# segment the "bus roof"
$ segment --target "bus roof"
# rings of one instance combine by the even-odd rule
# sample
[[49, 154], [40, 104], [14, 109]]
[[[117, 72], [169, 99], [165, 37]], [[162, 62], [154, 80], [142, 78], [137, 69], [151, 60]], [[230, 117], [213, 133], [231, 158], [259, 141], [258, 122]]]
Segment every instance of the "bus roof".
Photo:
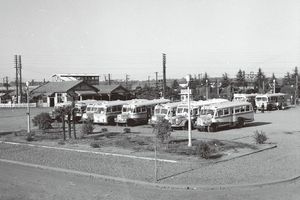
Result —
[[261, 97], [270, 97], [281, 96], [285, 96], [288, 94], [282, 93], [268, 93], [264, 94], [258, 94], [256, 97], [256, 98]]
[[144, 100], [146, 99], [139, 100], [141, 99], [137, 99], [128, 104], [128, 106], [132, 107], [147, 106], [159, 104], [162, 104], [170, 102], [170, 101], [171, 100], [167, 99], [161, 98], [163, 99]]
[[[213, 99], [203, 100], [195, 101], [191, 101], [190, 104], [192, 107], [196, 107], [208, 105], [213, 104], [219, 103], [230, 102], [226, 99], [217, 98]], [[187, 102], [185, 102], [181, 104], [178, 106], [182, 106], [184, 107], [188, 105]]]
[[258, 95], [257, 93], [245, 94], [247, 93], [234, 93], [234, 97], [254, 97]]
[[212, 109], [225, 108], [232, 107], [241, 106], [252, 105], [252, 104], [248, 102], [236, 101], [230, 102], [232, 101], [230, 101], [226, 102], [217, 104], [208, 105], [203, 107], [203, 108], [208, 109]]

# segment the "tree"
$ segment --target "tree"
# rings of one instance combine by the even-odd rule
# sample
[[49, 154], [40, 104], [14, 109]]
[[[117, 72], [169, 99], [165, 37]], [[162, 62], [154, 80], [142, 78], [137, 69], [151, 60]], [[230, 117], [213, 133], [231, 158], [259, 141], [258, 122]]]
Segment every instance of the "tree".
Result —
[[179, 84], [177, 80], [174, 80], [172, 84], [171, 88], [174, 90], [179, 88]]
[[66, 140], [65, 124], [65, 108], [63, 107], [59, 107], [55, 109], [54, 112], [55, 117], [57, 120], [61, 120], [62, 122], [63, 135], [63, 139]]
[[210, 84], [210, 80], [207, 73], [205, 71], [205, 73], [200, 83], [201, 85], [206, 86]]
[[231, 81], [229, 78], [227, 73], [225, 73], [222, 75], [221, 86], [222, 88], [226, 88], [230, 85]]
[[281, 85], [285, 86], [289, 86], [292, 85], [292, 79], [290, 73], [291, 72], [287, 72], [283, 79], [283, 84]]
[[171, 125], [169, 121], [165, 119], [160, 119], [162, 120], [159, 120], [157, 124], [154, 127], [153, 131], [155, 134], [156, 138], [158, 138], [161, 142], [161, 143], [165, 142], [170, 138], [171, 132], [172, 128], [171, 130]]
[[264, 92], [265, 82], [266, 84], [266, 78], [264, 74], [261, 69], [262, 68], [259, 68], [256, 78], [255, 87], [258, 88], [259, 91]]
[[236, 76], [236, 86], [239, 87], [245, 87], [245, 72], [240, 69], [239, 70]]

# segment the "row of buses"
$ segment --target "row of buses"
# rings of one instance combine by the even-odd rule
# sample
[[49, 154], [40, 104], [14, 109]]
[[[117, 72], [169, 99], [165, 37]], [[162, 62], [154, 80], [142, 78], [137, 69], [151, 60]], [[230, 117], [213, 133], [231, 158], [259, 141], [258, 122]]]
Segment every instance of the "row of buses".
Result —
[[[95, 123], [101, 124], [118, 125], [126, 125], [131, 126], [143, 124], [149, 124], [154, 125], [161, 119], [165, 119], [169, 121], [173, 129], [188, 129], [188, 102], [170, 102], [170, 100], [161, 98], [163, 99], [145, 100], [147, 99], [138, 99], [123, 101], [101, 101], [79, 102], [76, 105], [81, 108], [85, 106], [81, 113], [78, 113], [82, 121], [90, 119]], [[192, 128], [197, 129], [200, 131], [216, 131], [219, 127], [228, 126], [242, 127], [248, 122], [254, 121], [254, 108], [267, 110], [278, 109], [283, 109], [287, 107], [286, 95], [281, 93], [275, 94], [266, 94], [262, 95], [258, 94], [235, 94], [232, 102], [225, 99], [213, 99], [202, 101], [190, 101], [190, 115]]]

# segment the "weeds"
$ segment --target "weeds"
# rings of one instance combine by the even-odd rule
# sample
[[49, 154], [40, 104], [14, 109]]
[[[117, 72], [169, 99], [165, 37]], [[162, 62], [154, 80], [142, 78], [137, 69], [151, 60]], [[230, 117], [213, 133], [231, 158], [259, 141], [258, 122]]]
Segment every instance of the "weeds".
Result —
[[203, 158], [208, 159], [210, 158], [212, 152], [212, 148], [210, 146], [208, 142], [203, 142], [203, 141], [199, 143], [196, 147], [196, 154]]
[[124, 128], [123, 131], [125, 133], [131, 133], [131, 129], [129, 128]]
[[100, 143], [97, 141], [92, 141], [90, 144], [91, 147], [96, 148], [100, 148]]
[[266, 135], [263, 131], [258, 131], [257, 129], [254, 133], [254, 137], [256, 144], [264, 144], [267, 139], [268, 139]]

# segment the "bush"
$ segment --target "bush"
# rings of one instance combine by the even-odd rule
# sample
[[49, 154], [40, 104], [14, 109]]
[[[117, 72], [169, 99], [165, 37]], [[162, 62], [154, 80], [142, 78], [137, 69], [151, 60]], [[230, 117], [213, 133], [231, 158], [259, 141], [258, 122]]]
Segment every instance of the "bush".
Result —
[[203, 142], [203, 141], [197, 145], [196, 148], [196, 154], [203, 158], [208, 159], [210, 158], [212, 151], [212, 150], [208, 142]]
[[101, 131], [104, 132], [108, 132], [108, 129], [106, 128], [102, 128]]
[[38, 128], [43, 130], [52, 128], [52, 125], [51, 125], [53, 121], [50, 116], [49, 113], [43, 112], [35, 116], [32, 120], [34, 126], [38, 126]]
[[162, 143], [166, 141], [170, 138], [172, 127], [171, 129], [171, 125], [168, 120], [164, 119], [160, 120], [159, 120], [157, 124], [154, 127], [153, 131], [158, 139], [159, 139]]
[[93, 133], [94, 127], [93, 122], [90, 120], [87, 121], [82, 124], [81, 131], [81, 137], [85, 136], [83, 135], [91, 134]]
[[57, 142], [59, 143], [57, 144], [61, 145], [65, 145], [65, 141], [61, 140]]
[[34, 139], [34, 138], [32, 134], [28, 134], [26, 137], [26, 141], [30, 142], [35, 140]]
[[130, 133], [131, 131], [131, 129], [129, 128], [124, 128], [123, 131], [125, 133]]
[[258, 144], [264, 144], [267, 139], [268, 139], [265, 133], [262, 131], [259, 132], [257, 129], [254, 133], [255, 133], [254, 136], [255, 142]]
[[90, 143], [90, 146], [94, 148], [100, 148], [100, 143], [96, 141], [94, 141]]

